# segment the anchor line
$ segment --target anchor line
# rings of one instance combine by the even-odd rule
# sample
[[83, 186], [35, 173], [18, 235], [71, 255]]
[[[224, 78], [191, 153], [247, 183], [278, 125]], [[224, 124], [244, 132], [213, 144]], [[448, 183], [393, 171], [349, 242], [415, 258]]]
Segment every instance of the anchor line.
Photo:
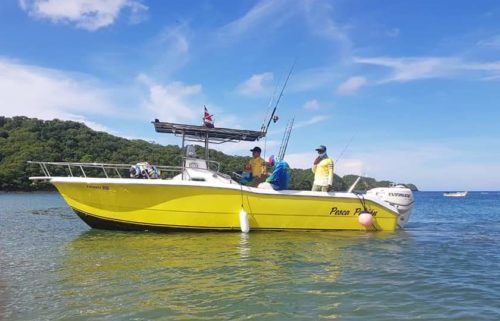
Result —
[[241, 208], [244, 209], [243, 202], [243, 186], [244, 185], [240, 184], [240, 188], [241, 202]]
[[363, 195], [359, 193], [354, 192], [354, 193], [359, 200], [362, 207], [365, 212], [369, 212], [369, 211], [366, 206], [366, 200], [365, 200]]

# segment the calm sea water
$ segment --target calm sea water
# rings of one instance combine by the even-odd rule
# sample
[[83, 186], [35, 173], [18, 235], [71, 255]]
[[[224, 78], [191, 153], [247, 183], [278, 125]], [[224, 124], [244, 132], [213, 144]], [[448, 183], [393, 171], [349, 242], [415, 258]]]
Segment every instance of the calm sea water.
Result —
[[98, 231], [91, 230], [72, 213], [57, 193], [0, 194], [0, 319], [9, 320], [318, 320], [327, 319], [350, 320], [500, 320], [500, 192], [471, 193], [464, 199], [444, 198], [441, 193], [421, 192], [415, 194], [416, 202], [413, 216], [406, 230], [393, 233], [335, 232], [262, 232], [245, 235], [238, 233], [180, 233], [166, 234]]

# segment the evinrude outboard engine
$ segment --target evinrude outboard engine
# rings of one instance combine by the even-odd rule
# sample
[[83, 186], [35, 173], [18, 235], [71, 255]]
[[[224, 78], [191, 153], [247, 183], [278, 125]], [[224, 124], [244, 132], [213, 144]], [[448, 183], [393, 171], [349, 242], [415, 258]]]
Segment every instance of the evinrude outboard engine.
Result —
[[413, 207], [414, 200], [412, 191], [408, 188], [402, 185], [397, 185], [389, 187], [383, 187], [375, 188], [368, 190], [366, 194], [369, 195], [374, 196], [388, 203], [393, 206], [398, 210], [399, 214], [398, 223], [397, 221], [398, 228], [403, 228], [410, 219], [411, 211]]

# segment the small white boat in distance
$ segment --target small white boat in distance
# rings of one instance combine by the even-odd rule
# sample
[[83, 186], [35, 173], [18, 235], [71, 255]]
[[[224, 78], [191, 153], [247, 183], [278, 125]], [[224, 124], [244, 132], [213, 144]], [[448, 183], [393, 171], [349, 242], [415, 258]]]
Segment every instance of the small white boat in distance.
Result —
[[462, 191], [460, 192], [445, 192], [443, 195], [443, 196], [448, 197], [464, 197], [466, 196], [468, 192], [466, 191]]

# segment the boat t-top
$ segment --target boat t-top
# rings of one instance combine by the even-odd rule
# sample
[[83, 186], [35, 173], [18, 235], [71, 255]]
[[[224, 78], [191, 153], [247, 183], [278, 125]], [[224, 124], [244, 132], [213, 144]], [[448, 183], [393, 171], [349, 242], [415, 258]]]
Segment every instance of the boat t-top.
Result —
[[[154, 120], [153, 124], [156, 132], [172, 134], [181, 138], [183, 155], [181, 166], [153, 166], [146, 163], [130, 164], [83, 163], [63, 162], [31, 162], [40, 166], [43, 175], [29, 179], [48, 181], [55, 186], [70, 208], [91, 228], [113, 230], [141, 230], [156, 231], [189, 230], [257, 231], [270, 230], [374, 230], [393, 231], [404, 226], [409, 220], [413, 204], [413, 196], [411, 190], [401, 185], [391, 187], [371, 189], [364, 194], [347, 191], [323, 192], [263, 189], [241, 185], [239, 181], [220, 171], [220, 164], [209, 159], [209, 144], [219, 144], [233, 142], [253, 142], [264, 138], [267, 131], [264, 125], [261, 130], [243, 130], [200, 125], [189, 125]], [[203, 143], [205, 156], [198, 157], [189, 142]]]

